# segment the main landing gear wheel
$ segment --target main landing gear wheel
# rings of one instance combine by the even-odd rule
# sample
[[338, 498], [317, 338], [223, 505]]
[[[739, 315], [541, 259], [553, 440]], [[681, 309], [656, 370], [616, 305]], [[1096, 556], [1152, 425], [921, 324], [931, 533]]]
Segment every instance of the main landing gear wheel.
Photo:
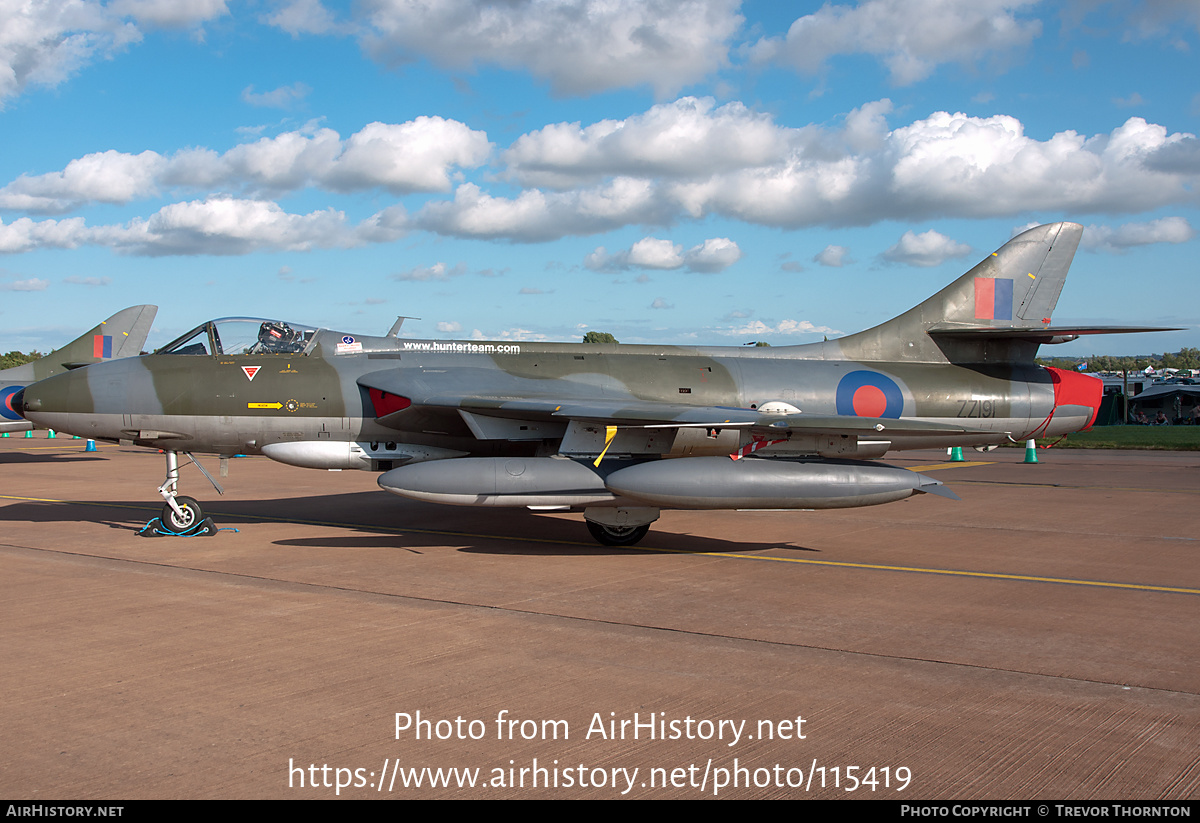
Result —
[[650, 524], [635, 526], [608, 526], [588, 520], [586, 524], [590, 533], [595, 540], [603, 545], [610, 546], [630, 546], [634, 545], [644, 538], [649, 530]]
[[195, 499], [185, 496], [177, 496], [173, 499], [179, 507], [182, 514], [176, 512], [168, 502], [163, 508], [161, 519], [164, 525], [168, 528], [178, 533], [184, 532], [200, 523], [204, 520], [204, 514], [200, 505]]

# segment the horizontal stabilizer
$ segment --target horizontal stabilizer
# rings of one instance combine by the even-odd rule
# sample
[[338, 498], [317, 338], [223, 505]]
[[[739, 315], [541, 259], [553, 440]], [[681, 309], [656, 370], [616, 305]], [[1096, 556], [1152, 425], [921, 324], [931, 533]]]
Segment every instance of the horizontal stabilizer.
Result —
[[1037, 328], [1008, 327], [992, 328], [960, 327], [940, 324], [929, 329], [928, 334], [935, 336], [963, 339], [989, 340], [1016, 339], [1042, 343], [1057, 342], [1056, 338], [1074, 338], [1085, 335], [1139, 333], [1174, 331], [1184, 330], [1179, 328], [1127, 326], [1048, 326]]

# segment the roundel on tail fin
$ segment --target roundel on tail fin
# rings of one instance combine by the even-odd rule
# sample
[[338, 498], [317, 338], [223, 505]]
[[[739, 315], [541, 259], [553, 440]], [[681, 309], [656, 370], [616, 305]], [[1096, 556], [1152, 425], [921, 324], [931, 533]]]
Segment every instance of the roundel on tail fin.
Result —
[[847, 374], [839, 381], [836, 392], [836, 410], [839, 415], [849, 416], [889, 418], [896, 419], [901, 418], [904, 402], [903, 395], [898, 385], [890, 378], [880, 373], [866, 370], [858, 370]]

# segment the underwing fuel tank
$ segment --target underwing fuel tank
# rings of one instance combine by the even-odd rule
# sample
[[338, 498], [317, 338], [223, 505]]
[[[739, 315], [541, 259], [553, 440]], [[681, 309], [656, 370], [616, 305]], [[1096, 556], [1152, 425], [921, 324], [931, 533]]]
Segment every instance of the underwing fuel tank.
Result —
[[932, 493], [956, 499], [956, 495], [934, 479], [900, 467], [862, 461], [844, 460], [793, 461], [746, 458], [734, 461], [726, 457], [698, 457], [685, 459], [653, 461], [618, 470], [607, 478], [606, 485], [614, 493], [664, 508], [697, 509], [818, 509], [862, 507], [904, 499], [917, 492]]
[[628, 466], [594, 468], [590, 463], [559, 458], [467, 458], [402, 467], [386, 473], [378, 480], [381, 487], [396, 494], [423, 501], [473, 506], [586, 506], [616, 502], [667, 508], [692, 509], [813, 509], [861, 507], [899, 500], [921, 491], [958, 499], [938, 481], [900, 467], [861, 461], [841, 460], [788, 461], [746, 458], [735, 461], [723, 456], [655, 460]]
[[393, 469], [379, 477], [379, 485], [386, 490], [402, 496], [423, 501], [455, 505], [507, 507], [542, 506], [578, 506], [612, 501], [615, 497], [605, 487], [602, 477], [591, 465], [569, 459], [543, 458], [465, 458], [425, 463]]

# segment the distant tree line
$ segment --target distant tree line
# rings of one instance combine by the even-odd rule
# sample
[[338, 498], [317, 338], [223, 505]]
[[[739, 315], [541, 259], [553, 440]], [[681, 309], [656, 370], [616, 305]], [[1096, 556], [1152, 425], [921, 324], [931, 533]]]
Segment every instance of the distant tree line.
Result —
[[1093, 355], [1086, 357], [1038, 357], [1037, 361], [1040, 365], [1066, 369], [1076, 369], [1080, 363], [1087, 363], [1087, 371], [1144, 371], [1148, 366], [1157, 369], [1200, 369], [1200, 349], [1185, 347], [1178, 352], [1135, 356], [1117, 356]]
[[16, 351], [11, 351], [0, 356], [0, 370], [11, 368], [22, 365], [26, 363], [41, 359], [45, 354], [35, 351], [28, 353], [28, 354]]

